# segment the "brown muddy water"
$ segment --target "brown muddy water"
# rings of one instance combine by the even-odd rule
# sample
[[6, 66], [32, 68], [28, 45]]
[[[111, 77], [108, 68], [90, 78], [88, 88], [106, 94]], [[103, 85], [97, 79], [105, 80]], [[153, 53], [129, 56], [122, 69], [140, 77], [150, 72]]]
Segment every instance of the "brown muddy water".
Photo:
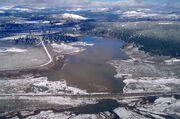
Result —
[[80, 89], [87, 90], [87, 92], [91, 93], [96, 92], [108, 92], [119, 93], [123, 92], [124, 82], [123, 84], [122, 79], [113, 78], [116, 73], [115, 68], [108, 64], [107, 61], [112, 60], [128, 59], [129, 58], [125, 53], [120, 50], [120, 47], [124, 44], [120, 41], [115, 40], [106, 38], [92, 37], [86, 36], [84, 37], [80, 37], [83, 42], [91, 43], [95, 45], [93, 46], [85, 46], [86, 50], [72, 55], [68, 55], [66, 60], [65, 65], [62, 69], [52, 73], [48, 74], [48, 79], [52, 81], [59, 80], [63, 79], [67, 81], [68, 85], [80, 88]]

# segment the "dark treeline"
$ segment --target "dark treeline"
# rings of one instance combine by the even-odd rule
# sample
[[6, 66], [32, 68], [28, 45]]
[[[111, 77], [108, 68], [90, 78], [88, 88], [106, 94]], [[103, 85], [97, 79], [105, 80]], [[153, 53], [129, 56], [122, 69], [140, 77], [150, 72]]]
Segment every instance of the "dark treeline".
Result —
[[73, 37], [68, 35], [66, 35], [59, 33], [55, 33], [53, 34], [49, 34], [43, 35], [43, 41], [45, 41], [47, 43], [57, 42], [56, 43], [64, 42], [68, 43], [69, 42], [73, 42], [78, 41], [78, 38], [77, 37]]
[[56, 33], [52, 34], [46, 34], [42, 36], [35, 36], [31, 35], [24, 37], [16, 39], [14, 39], [15, 43], [18, 44], [34, 45], [38, 44], [39, 42], [40, 44], [40, 38], [42, 38], [42, 40], [46, 43], [59, 43], [64, 42], [68, 43], [69, 42], [73, 42], [78, 41], [78, 38], [76, 37], [71, 37], [73, 36], [64, 35], [59, 33]]
[[40, 43], [40, 42], [39, 38], [38, 38], [34, 36], [27, 36], [25, 37], [19, 38], [14, 40], [16, 44], [22, 44], [31, 45], [35, 45], [39, 43]]

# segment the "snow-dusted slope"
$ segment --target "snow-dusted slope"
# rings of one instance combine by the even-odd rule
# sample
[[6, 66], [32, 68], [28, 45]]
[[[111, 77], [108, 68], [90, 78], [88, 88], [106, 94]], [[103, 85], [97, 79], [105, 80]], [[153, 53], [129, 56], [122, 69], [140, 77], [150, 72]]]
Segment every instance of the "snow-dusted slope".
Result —
[[67, 19], [71, 19], [80, 20], [84, 20], [88, 19], [79, 15], [67, 13], [63, 13], [65, 14], [62, 14], [62, 18]]

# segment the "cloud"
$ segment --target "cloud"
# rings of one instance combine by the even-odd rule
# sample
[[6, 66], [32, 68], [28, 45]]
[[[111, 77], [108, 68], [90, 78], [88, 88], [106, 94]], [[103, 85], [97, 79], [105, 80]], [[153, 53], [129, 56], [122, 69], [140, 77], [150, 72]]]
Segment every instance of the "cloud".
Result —
[[91, 2], [87, 0], [0, 0], [0, 4], [3, 5], [22, 5], [32, 7], [44, 6], [45, 7], [75, 7], [80, 6], [87, 5]]
[[179, 8], [180, 11], [180, 2], [169, 2], [165, 4], [166, 7]]
[[170, 7], [168, 6], [175, 7], [180, 7], [176, 4], [178, 3], [174, 4], [172, 1], [165, 4], [155, 4], [147, 2], [144, 0], [124, 0], [110, 1], [105, 2], [101, 1], [83, 0], [0, 0], [0, 6], [12, 6], [20, 5], [28, 7], [34, 7], [38, 8], [43, 7], [89, 7], [96, 8], [94, 7], [107, 8], [114, 8], [114, 7], [118, 8], [125, 7], [129, 8], [136, 7], [162, 7], [160, 6], [166, 7]]
[[68, 6], [66, 7], [71, 6], [79, 6], [84, 7], [89, 6], [87, 7], [91, 6], [93, 7], [98, 6], [105, 6], [109, 5], [107, 6], [114, 5], [112, 6], [117, 5], [128, 6], [141, 5], [145, 3], [144, 0], [123, 0], [111, 2], [110, 1], [108, 2], [97, 1], [85, 0], [0, 0], [0, 4], [5, 5], [5, 4], [8, 5], [18, 5], [35, 6], [48, 6], [50, 7], [55, 6], [57, 7]]

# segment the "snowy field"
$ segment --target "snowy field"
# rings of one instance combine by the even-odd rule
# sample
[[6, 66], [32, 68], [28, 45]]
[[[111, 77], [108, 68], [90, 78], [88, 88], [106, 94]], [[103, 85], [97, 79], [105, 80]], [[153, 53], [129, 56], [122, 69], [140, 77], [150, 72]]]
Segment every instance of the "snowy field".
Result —
[[27, 48], [11, 47], [1, 47], [0, 50], [0, 71], [9, 70], [23, 69], [30, 68], [34, 68], [39, 66], [47, 62], [48, 62], [49, 59], [48, 58], [42, 47], [35, 47]]
[[[129, 45], [122, 50], [132, 58], [128, 60], [114, 60], [107, 62], [110, 64], [115, 67], [117, 74], [114, 76], [117, 78], [121, 78], [125, 79], [123, 81], [126, 85], [124, 88], [124, 93], [136, 92], [140, 92], [165, 91], [179, 91], [180, 81], [179, 75], [175, 75], [177, 74], [176, 70], [180, 69], [180, 65], [175, 64], [178, 67], [174, 67], [175, 61], [172, 61], [172, 59], [167, 57], [159, 56], [151, 56], [148, 54], [138, 50], [138, 48], [133, 46], [134, 45]], [[167, 65], [167, 62], [174, 62], [174, 63], [170, 64], [168, 63]]]
[[[114, 60], [107, 62], [110, 64], [115, 67], [117, 74], [114, 76], [117, 78], [121, 78], [125, 84], [125, 86], [123, 90], [124, 93], [130, 93], [151, 92], [159, 92], [174, 91], [179, 92], [180, 80], [177, 70], [179, 70], [180, 68], [179, 63], [179, 59], [178, 59], [160, 56], [151, 56], [148, 54], [138, 50], [138, 48], [133, 46], [134, 45], [130, 45], [122, 49], [125, 53], [129, 55], [131, 59], [127, 60]], [[114, 111], [120, 118], [125, 119], [141, 119], [139, 118], [147, 119], [151, 118], [164, 119], [170, 118], [175, 119], [179, 119], [180, 117], [180, 101], [178, 96], [170, 97], [158, 97], [154, 96], [156, 97], [150, 97], [146, 99], [145, 98], [129, 99], [117, 100], [121, 103], [127, 104], [126, 105], [126, 107], [120, 107], [116, 109], [114, 109]]]

